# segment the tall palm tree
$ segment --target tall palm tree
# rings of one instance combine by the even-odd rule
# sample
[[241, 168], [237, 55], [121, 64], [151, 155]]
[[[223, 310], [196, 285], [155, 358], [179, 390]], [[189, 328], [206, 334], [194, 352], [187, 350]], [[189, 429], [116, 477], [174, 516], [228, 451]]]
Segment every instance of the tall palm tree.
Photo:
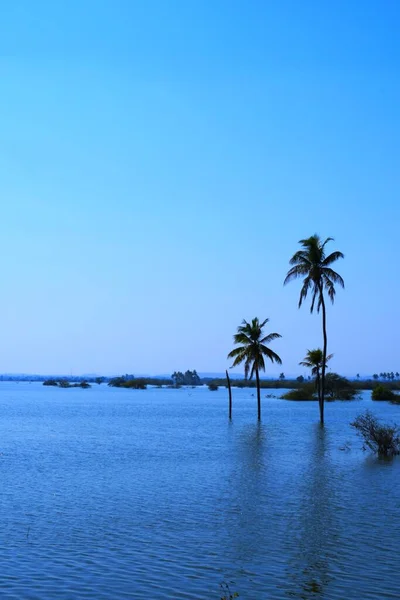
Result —
[[336, 294], [335, 283], [344, 288], [344, 282], [341, 276], [331, 268], [332, 264], [344, 256], [342, 252], [335, 251], [326, 256], [325, 245], [334, 238], [327, 238], [323, 243], [319, 235], [315, 234], [311, 237], [299, 241], [302, 248], [293, 255], [290, 261], [291, 267], [286, 276], [284, 284], [298, 278], [303, 278], [303, 283], [300, 294], [299, 303], [299, 309], [310, 291], [311, 293], [311, 305], [310, 310], [312, 314], [316, 305], [318, 313], [322, 308], [323, 348], [323, 356], [321, 372], [321, 396], [319, 405], [320, 411], [320, 421], [323, 426], [324, 420], [325, 374], [326, 368], [327, 346], [326, 309], [324, 294], [324, 289], [333, 304]]
[[258, 318], [254, 318], [250, 323], [245, 320], [243, 320], [241, 325], [237, 328], [237, 332], [234, 336], [234, 343], [239, 346], [235, 348], [228, 354], [228, 358], [234, 358], [232, 368], [244, 362], [245, 378], [256, 376], [257, 390], [258, 414], [258, 420], [261, 420], [261, 401], [259, 371], [265, 371], [265, 356], [275, 363], [282, 364], [281, 358], [266, 345], [272, 341], [282, 336], [277, 333], [272, 333], [264, 335], [263, 329], [270, 319], [265, 319], [261, 324]]
[[[306, 355], [304, 359], [298, 364], [311, 369], [311, 374], [315, 377], [319, 403], [321, 403], [321, 372], [323, 360], [323, 354], [322, 349], [318, 348], [313, 350], [308, 350]], [[325, 365], [325, 369], [328, 362], [334, 356], [331, 354], [326, 356]]]

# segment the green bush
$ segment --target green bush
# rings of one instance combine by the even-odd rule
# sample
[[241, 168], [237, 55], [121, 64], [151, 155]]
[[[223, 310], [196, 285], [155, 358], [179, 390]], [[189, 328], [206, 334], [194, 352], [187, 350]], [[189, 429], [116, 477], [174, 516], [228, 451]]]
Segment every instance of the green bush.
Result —
[[291, 390], [281, 396], [282, 399], [290, 400], [305, 401], [309, 401], [317, 399], [316, 391], [314, 382], [310, 382], [302, 385], [297, 389]]
[[373, 390], [371, 395], [372, 399], [378, 401], [390, 401], [399, 402], [400, 396], [396, 394], [386, 386], [382, 384], [378, 384]]
[[217, 391], [218, 389], [218, 385], [216, 383], [212, 382], [211, 381], [208, 385], [208, 389], [211, 391]]
[[327, 373], [325, 381], [325, 399], [329, 401], [330, 400], [353, 400], [358, 396], [358, 392], [354, 385], [346, 378], [341, 376], [336, 373]]

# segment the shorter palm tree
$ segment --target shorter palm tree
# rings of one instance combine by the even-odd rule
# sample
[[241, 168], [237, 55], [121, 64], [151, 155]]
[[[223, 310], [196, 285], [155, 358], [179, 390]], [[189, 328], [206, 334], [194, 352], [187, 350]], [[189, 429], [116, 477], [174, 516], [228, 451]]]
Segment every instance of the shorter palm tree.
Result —
[[[319, 403], [321, 404], [322, 400], [321, 379], [321, 375], [323, 363], [323, 351], [319, 348], [312, 350], [308, 350], [306, 356], [303, 361], [299, 363], [300, 365], [311, 369], [311, 374], [315, 377]], [[328, 361], [334, 356], [331, 354], [326, 357], [325, 365], [325, 369], [326, 369]]]
[[282, 364], [281, 358], [266, 345], [272, 341], [282, 336], [277, 333], [272, 333], [264, 335], [263, 329], [270, 319], [265, 319], [261, 324], [258, 318], [254, 318], [250, 323], [245, 320], [243, 320], [241, 325], [237, 328], [237, 332], [234, 336], [234, 343], [239, 346], [235, 348], [228, 354], [228, 358], [234, 358], [232, 368], [244, 362], [245, 379], [252, 378], [255, 373], [257, 386], [258, 420], [261, 420], [261, 404], [260, 381], [259, 375], [260, 371], [265, 371], [265, 365], [264, 356], [268, 358], [274, 363]]

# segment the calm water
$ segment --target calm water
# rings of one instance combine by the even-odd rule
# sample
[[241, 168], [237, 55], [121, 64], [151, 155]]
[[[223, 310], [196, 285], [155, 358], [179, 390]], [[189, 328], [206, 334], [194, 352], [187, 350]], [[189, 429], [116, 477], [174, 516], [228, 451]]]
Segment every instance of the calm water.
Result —
[[324, 433], [317, 427], [318, 405], [263, 398], [263, 425], [256, 424], [256, 401], [249, 390], [234, 390], [234, 421], [228, 424], [226, 390], [113, 390], [103, 385], [87, 390], [45, 388], [39, 384], [7, 384], [0, 384], [0, 467], [1, 471], [0, 506], [0, 597], [6, 599], [119, 599], [132, 598], [213, 600], [220, 597], [219, 583], [227, 581], [243, 600], [286, 599], [392, 599], [400, 597], [400, 459], [384, 463], [359, 450], [361, 444], [347, 423], [368, 407], [387, 420], [400, 422], [400, 406], [370, 402], [368, 392], [360, 402], [327, 404], [326, 410], [327, 427]]

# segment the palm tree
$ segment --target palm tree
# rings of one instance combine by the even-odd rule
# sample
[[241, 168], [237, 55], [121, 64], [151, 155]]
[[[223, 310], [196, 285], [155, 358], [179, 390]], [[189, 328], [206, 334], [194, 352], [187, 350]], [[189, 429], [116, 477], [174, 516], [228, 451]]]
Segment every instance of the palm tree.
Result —
[[258, 420], [261, 420], [261, 401], [259, 371], [265, 371], [265, 356], [275, 363], [282, 364], [281, 358], [266, 345], [272, 341], [282, 336], [277, 333], [272, 333], [264, 335], [263, 329], [270, 319], [265, 319], [261, 324], [258, 318], [254, 318], [250, 323], [245, 320], [243, 320], [241, 325], [237, 328], [237, 332], [234, 336], [234, 343], [239, 346], [235, 348], [228, 354], [228, 358], [234, 358], [232, 368], [244, 362], [245, 378], [256, 376], [257, 390], [258, 414]]
[[310, 291], [311, 293], [311, 303], [310, 312], [313, 313], [315, 305], [318, 313], [322, 308], [323, 346], [323, 356], [321, 372], [321, 396], [319, 405], [320, 409], [320, 423], [324, 425], [324, 412], [325, 378], [327, 349], [326, 307], [324, 295], [324, 289], [333, 304], [336, 294], [335, 283], [344, 288], [344, 282], [341, 276], [331, 268], [332, 264], [344, 256], [342, 252], [335, 251], [326, 256], [325, 245], [334, 238], [327, 238], [323, 243], [319, 235], [315, 234], [309, 238], [298, 241], [303, 248], [293, 255], [290, 261], [291, 267], [286, 276], [284, 284], [298, 278], [304, 278], [299, 300], [299, 309]]
[[[323, 351], [320, 348], [312, 350], [308, 350], [306, 355], [304, 359], [298, 364], [311, 369], [311, 373], [316, 379], [316, 384], [319, 402], [321, 403], [321, 372], [323, 360]], [[325, 364], [325, 369], [328, 362], [334, 356], [331, 354], [326, 357]]]

